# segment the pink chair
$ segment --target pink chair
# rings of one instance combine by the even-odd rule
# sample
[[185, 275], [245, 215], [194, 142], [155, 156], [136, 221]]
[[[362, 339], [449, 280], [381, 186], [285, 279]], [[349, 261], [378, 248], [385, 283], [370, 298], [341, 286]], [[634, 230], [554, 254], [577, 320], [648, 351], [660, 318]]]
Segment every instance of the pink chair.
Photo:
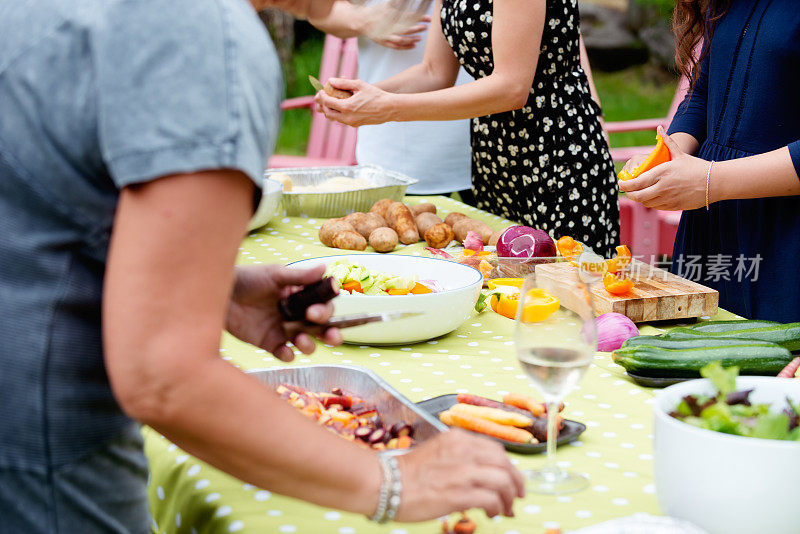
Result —
[[[327, 120], [323, 115], [315, 110], [313, 96], [305, 96], [284, 100], [281, 105], [282, 110], [307, 108], [311, 111], [312, 119], [305, 156], [296, 156], [276, 154], [269, 159], [268, 167], [338, 166], [356, 164], [355, 153], [357, 129], [337, 122]], [[319, 74], [320, 81], [324, 84], [327, 79], [332, 77], [355, 78], [357, 74], [357, 61], [358, 51], [356, 38], [341, 39], [331, 35], [326, 35]]]
[[[608, 134], [638, 131], [645, 131], [649, 130], [655, 132], [658, 126], [661, 125], [666, 129], [671, 122], [680, 104], [684, 99], [688, 90], [688, 81], [685, 77], [681, 77], [666, 117], [655, 119], [645, 119], [626, 121], [605, 122], [605, 128]], [[637, 154], [645, 154], [651, 152], [654, 146], [645, 146], [619, 147], [610, 149], [612, 159], [616, 162], [625, 162], [633, 156]]]

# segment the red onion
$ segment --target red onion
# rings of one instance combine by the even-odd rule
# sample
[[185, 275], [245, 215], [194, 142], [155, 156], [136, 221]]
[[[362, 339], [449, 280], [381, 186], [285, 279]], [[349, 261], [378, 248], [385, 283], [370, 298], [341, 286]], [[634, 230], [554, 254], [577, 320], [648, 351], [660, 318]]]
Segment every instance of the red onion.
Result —
[[597, 346], [599, 351], [610, 352], [617, 350], [628, 339], [639, 335], [638, 329], [631, 319], [624, 315], [614, 312], [610, 312], [601, 315], [596, 318], [596, 323], [598, 343]]
[[548, 233], [542, 230], [524, 226], [512, 226], [503, 231], [498, 240], [496, 246], [496, 252], [499, 257], [529, 258], [534, 257], [552, 257], [556, 256], [556, 246], [553, 240]]
[[430, 254], [434, 256], [438, 256], [444, 259], [451, 260], [453, 259], [453, 256], [443, 250], [430, 247], [424, 247]]
[[483, 240], [480, 234], [476, 232], [469, 230], [463, 242], [463, 245], [466, 250], [472, 250], [478, 252], [483, 250]]

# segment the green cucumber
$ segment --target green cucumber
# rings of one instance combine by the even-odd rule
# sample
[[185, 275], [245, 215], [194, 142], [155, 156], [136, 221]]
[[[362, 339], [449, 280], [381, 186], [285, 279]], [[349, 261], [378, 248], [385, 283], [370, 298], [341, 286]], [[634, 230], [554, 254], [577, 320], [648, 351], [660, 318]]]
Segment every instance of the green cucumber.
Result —
[[659, 336], [638, 336], [630, 338], [623, 343], [620, 350], [636, 346], [651, 346], [656, 348], [671, 349], [690, 349], [714, 347], [737, 346], [744, 344], [770, 347], [777, 346], [775, 343], [755, 340], [749, 341], [733, 338], [716, 338], [710, 339], [706, 337], [692, 336], [673, 338], [666, 337], [666, 335]]
[[774, 376], [793, 359], [788, 349], [775, 345], [764, 345], [764, 343], [748, 343], [743, 341], [741, 345], [709, 346], [700, 348], [672, 349], [643, 345], [636, 345], [621, 349], [612, 354], [613, 360], [631, 373], [652, 376], [667, 376], [671, 377], [692, 376], [699, 376], [700, 369], [711, 362], [719, 361], [723, 367], [737, 366], [742, 374], [762, 374]]
[[687, 327], [696, 331], [717, 333], [722, 332], [728, 332], [740, 330], [767, 327], [773, 327], [782, 324], [774, 321], [752, 320], [732, 320], [728, 321], [717, 321], [705, 322]]
[[711, 345], [717, 339], [724, 338], [746, 340], [756, 340], [773, 342], [791, 351], [800, 351], [800, 323], [790, 323], [762, 327], [718, 332], [699, 331], [692, 328], [676, 328], [662, 335], [662, 339], [670, 340], [683, 339], [694, 339], [701, 338], [709, 340]]

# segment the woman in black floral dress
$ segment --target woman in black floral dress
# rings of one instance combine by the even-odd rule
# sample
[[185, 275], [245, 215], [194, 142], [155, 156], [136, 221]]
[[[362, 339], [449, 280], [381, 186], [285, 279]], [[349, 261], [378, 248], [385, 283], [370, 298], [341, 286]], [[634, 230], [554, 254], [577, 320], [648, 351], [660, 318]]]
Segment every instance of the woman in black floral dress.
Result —
[[[407, 120], [447, 120], [471, 117], [472, 175], [477, 207], [519, 222], [548, 231], [555, 238], [568, 234], [607, 256], [618, 242], [619, 224], [616, 178], [600, 122], [600, 109], [591, 96], [581, 61], [577, 0], [442, 0], [440, 20], [432, 21], [424, 62], [374, 86], [355, 80], [331, 79], [332, 86], [354, 92], [354, 97], [339, 101], [321, 93], [316, 98], [328, 118], [355, 125]], [[459, 62], [477, 81], [452, 88]]]

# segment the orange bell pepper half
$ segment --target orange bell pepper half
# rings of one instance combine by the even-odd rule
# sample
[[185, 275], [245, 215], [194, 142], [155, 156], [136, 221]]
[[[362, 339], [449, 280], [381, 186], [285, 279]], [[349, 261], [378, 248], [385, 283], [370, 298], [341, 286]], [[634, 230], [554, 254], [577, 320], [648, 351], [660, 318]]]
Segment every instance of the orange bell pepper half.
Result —
[[350, 281], [342, 284], [342, 289], [351, 292], [355, 292], [362, 293], [362, 287], [359, 281]]
[[563, 236], [556, 241], [556, 246], [559, 253], [565, 258], [571, 260], [575, 260], [583, 251], [583, 245], [579, 242], [568, 236]]
[[618, 273], [627, 267], [632, 262], [632, 256], [629, 248], [625, 245], [616, 246], [616, 255], [612, 258], [606, 261], [607, 271], [611, 273]]
[[663, 139], [660, 135], [656, 135], [657, 142], [655, 148], [647, 157], [644, 161], [631, 172], [623, 170], [618, 174], [618, 178], [623, 181], [636, 178], [643, 173], [650, 170], [656, 166], [671, 160], [670, 152]]
[[606, 290], [613, 295], [622, 295], [626, 294], [632, 290], [634, 286], [633, 280], [629, 278], [620, 278], [615, 273], [607, 272], [603, 278], [603, 283]]

